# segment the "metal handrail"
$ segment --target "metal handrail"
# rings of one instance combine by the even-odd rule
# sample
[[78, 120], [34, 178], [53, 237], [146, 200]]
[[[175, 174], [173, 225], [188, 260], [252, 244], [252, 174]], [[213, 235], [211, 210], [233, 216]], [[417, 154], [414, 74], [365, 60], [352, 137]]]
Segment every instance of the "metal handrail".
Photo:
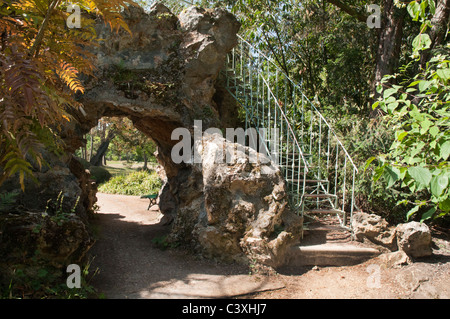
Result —
[[[314, 198], [317, 209], [322, 205], [326, 204], [336, 211], [342, 226], [346, 227], [347, 221], [347, 214], [345, 210], [347, 190], [347, 168], [352, 169], [351, 181], [351, 195], [350, 218], [353, 218], [355, 177], [358, 170], [346, 149], [329, 123], [316, 107], [303, 92], [300, 86], [296, 83], [269, 57], [240, 36], [238, 36], [239, 44], [231, 53], [227, 62], [227, 72], [232, 71], [235, 76], [232, 80], [227, 75], [227, 88], [230, 93], [239, 103], [244, 108], [246, 125], [277, 127], [281, 127], [282, 132], [280, 138], [283, 144], [275, 151], [284, 155], [277, 164], [283, 168], [291, 197], [291, 202], [304, 215], [306, 198]], [[284, 82], [284, 109], [278, 94], [279, 84], [279, 75]], [[332, 166], [330, 155], [335, 146], [336, 160], [334, 167], [334, 180], [331, 180]], [[297, 131], [292, 122], [300, 112], [301, 118], [301, 132]], [[306, 194], [306, 180], [318, 183], [315, 187]], [[303, 149], [305, 138], [308, 143], [310, 160], [307, 160]], [[311, 111], [309, 123], [305, 123], [305, 112], [309, 107]], [[293, 107], [289, 109], [294, 112], [292, 116], [287, 114], [287, 99]], [[271, 85], [270, 76], [275, 76], [275, 90]], [[326, 156], [326, 168], [322, 171], [322, 161]], [[317, 164], [317, 172], [311, 171], [312, 164]], [[344, 156], [343, 164], [339, 162], [342, 152]], [[308, 179], [308, 173], [314, 173], [313, 179]], [[326, 136], [326, 145], [322, 145], [322, 139]], [[334, 181], [333, 194], [329, 187]], [[340, 199], [342, 203], [342, 209], [338, 208]], [[318, 163], [313, 163], [313, 155]], [[303, 178], [299, 177], [303, 168]], [[254, 103], [254, 93], [256, 93], [256, 102]], [[229, 85], [234, 80], [234, 87]], [[339, 212], [344, 216], [341, 220]], [[296, 101], [298, 96], [302, 100]], [[236, 54], [240, 47], [240, 53]], [[270, 152], [266, 144], [265, 148]], [[288, 84], [290, 89], [288, 94]]]
[[290, 78], [288, 74], [281, 68], [270, 58], [266, 56], [263, 52], [256, 48], [238, 34], [237, 36], [239, 40], [245, 43], [249, 46], [260, 55], [273, 65], [278, 71], [282, 73], [291, 84], [298, 89], [302, 96], [314, 109], [320, 117], [325, 123], [329, 128], [337, 139], [338, 143], [340, 144], [346, 155], [350, 161], [357, 172], [358, 172], [357, 166], [356, 166], [342, 143], [337, 136], [331, 125], [327, 122], [325, 118], [321, 113], [314, 105], [310, 100], [303, 92], [300, 86]]

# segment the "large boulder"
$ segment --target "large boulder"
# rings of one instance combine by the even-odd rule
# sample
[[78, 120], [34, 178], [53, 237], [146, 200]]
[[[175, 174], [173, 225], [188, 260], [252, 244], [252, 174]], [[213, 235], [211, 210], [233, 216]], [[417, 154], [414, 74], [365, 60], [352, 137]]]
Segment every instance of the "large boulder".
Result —
[[431, 234], [429, 227], [426, 224], [413, 221], [406, 223], [397, 225], [396, 230], [397, 238], [397, 242], [399, 249], [405, 252], [409, 256], [414, 258], [430, 256], [432, 254], [431, 243], [432, 245]]
[[76, 214], [60, 210], [60, 203], [57, 204], [56, 210], [50, 209], [44, 213], [29, 211], [23, 211], [16, 213], [0, 214], [0, 256], [3, 262], [14, 264], [21, 264], [30, 265], [41, 262], [47, 263], [60, 268], [72, 263], [77, 263], [81, 261], [85, 254], [94, 243], [93, 236], [86, 225]]
[[186, 181], [179, 184], [177, 192], [181, 202], [173, 227], [172, 240], [187, 242], [196, 247], [205, 255], [221, 259], [242, 261], [247, 260], [273, 267], [281, 265], [284, 261], [286, 251], [289, 246], [298, 241], [301, 233], [302, 220], [288, 209], [287, 203], [286, 186], [279, 169], [270, 161], [253, 163], [249, 158], [255, 158], [257, 152], [247, 146], [237, 151], [235, 160], [227, 163], [224, 154], [234, 152], [236, 144], [228, 141], [218, 134], [205, 134], [195, 146], [202, 161], [194, 163]]

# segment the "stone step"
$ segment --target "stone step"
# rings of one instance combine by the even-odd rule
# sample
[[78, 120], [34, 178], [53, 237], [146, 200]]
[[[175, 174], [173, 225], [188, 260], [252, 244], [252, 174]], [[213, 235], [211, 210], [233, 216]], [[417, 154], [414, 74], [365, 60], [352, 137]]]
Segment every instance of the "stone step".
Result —
[[336, 198], [337, 196], [333, 194], [304, 194], [304, 197], [309, 198]]
[[308, 179], [307, 179], [288, 179], [285, 181], [290, 182], [297, 182], [301, 183], [306, 182], [304, 183], [310, 184], [315, 183], [313, 184], [322, 183], [329, 183], [329, 181], [327, 180]]
[[356, 246], [355, 244], [349, 243], [323, 243], [323, 244], [299, 246], [292, 246], [288, 254], [286, 266], [349, 266], [358, 264], [366, 261], [379, 255], [380, 251], [376, 249], [372, 248]]
[[305, 211], [306, 214], [344, 214], [345, 212], [341, 210], [337, 209], [313, 209], [311, 210]]

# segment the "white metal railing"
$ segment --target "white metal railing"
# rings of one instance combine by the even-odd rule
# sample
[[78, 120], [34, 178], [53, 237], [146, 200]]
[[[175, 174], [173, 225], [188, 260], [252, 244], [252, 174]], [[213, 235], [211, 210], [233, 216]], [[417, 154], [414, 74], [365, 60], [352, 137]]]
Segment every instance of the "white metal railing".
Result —
[[282, 170], [287, 183], [291, 206], [302, 216], [308, 211], [315, 213], [327, 212], [336, 213], [342, 226], [346, 226], [354, 211], [355, 180], [358, 170], [347, 151], [325, 118], [303, 92], [300, 86], [296, 83], [266, 55], [239, 36], [239, 43], [228, 56], [224, 72], [226, 76], [226, 86], [229, 92], [243, 107], [246, 127], [265, 128], [267, 132], [272, 132], [271, 128], [278, 129], [279, 134], [275, 149], [270, 144], [274, 136], [265, 136], [267, 143], [266, 151], [276, 153], [277, 163]]

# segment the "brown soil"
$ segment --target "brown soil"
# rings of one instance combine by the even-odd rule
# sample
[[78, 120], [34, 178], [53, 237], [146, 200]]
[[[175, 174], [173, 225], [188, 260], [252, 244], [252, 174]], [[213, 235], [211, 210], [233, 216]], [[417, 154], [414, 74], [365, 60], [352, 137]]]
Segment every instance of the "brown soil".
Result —
[[387, 267], [378, 257], [359, 265], [338, 267], [284, 267], [272, 275], [249, 274], [251, 267], [241, 265], [220, 263], [193, 255], [180, 248], [172, 248], [164, 249], [164, 237], [170, 229], [158, 223], [159, 212], [156, 206], [147, 211], [148, 200], [133, 196], [98, 194], [99, 213], [95, 223], [98, 229], [98, 239], [90, 253], [92, 260], [91, 269], [98, 269], [99, 273], [90, 282], [108, 298], [180, 298], [221, 297], [286, 299], [313, 298], [450, 298], [450, 247], [449, 238], [444, 234], [433, 238], [433, 256], [396, 269]]

